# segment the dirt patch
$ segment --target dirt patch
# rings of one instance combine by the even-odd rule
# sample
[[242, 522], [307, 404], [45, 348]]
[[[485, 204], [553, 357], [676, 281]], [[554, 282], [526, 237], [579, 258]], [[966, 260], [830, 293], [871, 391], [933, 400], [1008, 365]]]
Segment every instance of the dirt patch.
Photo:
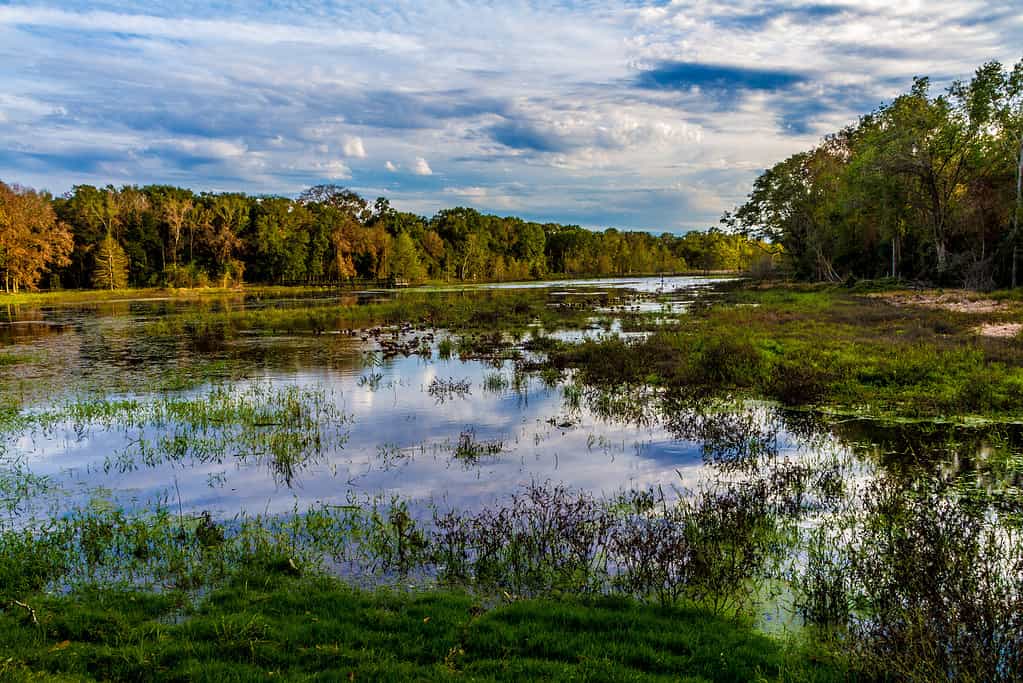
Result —
[[1023, 323], [991, 323], [981, 325], [974, 330], [981, 336], [1000, 338], [1013, 338], [1019, 335], [1023, 332]]
[[914, 306], [963, 313], [999, 313], [1009, 311], [1010, 307], [1008, 304], [990, 299], [971, 298], [971, 294], [967, 292], [901, 292], [870, 295], [898, 306]]

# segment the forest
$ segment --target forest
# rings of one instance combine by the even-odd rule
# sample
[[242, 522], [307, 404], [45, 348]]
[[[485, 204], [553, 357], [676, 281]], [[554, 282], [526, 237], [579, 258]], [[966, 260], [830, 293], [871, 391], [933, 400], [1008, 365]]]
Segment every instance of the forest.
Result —
[[252, 196], [236, 193], [199, 193], [172, 186], [95, 187], [80, 184], [61, 197], [0, 182], [0, 265], [4, 291], [69, 288], [119, 289], [129, 286], [232, 286], [242, 282], [276, 284], [325, 284], [356, 280], [445, 281], [491, 281], [536, 279], [554, 275], [591, 276], [668, 273], [696, 270], [745, 270], [773, 259], [773, 246], [721, 231], [693, 232], [681, 236], [609, 229], [599, 233], [578, 226], [529, 222], [519, 218], [488, 215], [463, 207], [442, 210], [431, 218], [395, 210], [384, 197], [371, 202], [348, 189], [332, 185], [313, 186], [294, 199], [277, 196]]
[[1023, 212], [1023, 64], [1022, 60], [1010, 70], [997, 61], [983, 64], [969, 82], [956, 81], [942, 95], [932, 96], [929, 78], [917, 78], [909, 91], [838, 132], [824, 138], [818, 146], [777, 163], [756, 180], [747, 202], [722, 218], [724, 224], [748, 236], [784, 247], [795, 274], [800, 278], [829, 281], [888, 276], [977, 289], [1019, 285], [1020, 223]]

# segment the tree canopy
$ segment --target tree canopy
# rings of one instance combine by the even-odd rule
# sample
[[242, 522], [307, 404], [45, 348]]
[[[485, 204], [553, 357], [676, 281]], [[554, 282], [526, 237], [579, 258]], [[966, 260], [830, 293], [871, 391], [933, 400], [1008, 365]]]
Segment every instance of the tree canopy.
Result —
[[72, 234], [66, 225], [58, 220], [49, 196], [22, 187], [8, 185], [0, 182], [0, 270], [3, 274], [3, 287], [5, 291], [17, 291], [22, 288], [35, 289], [45, 272], [69, 265], [73, 244]]
[[779, 162], [757, 178], [747, 201], [722, 220], [746, 236], [782, 245], [796, 274], [804, 278], [833, 281], [850, 277], [898, 276], [973, 287], [1016, 284], [1021, 211], [1020, 176], [1023, 165], [1023, 60], [1010, 70], [995, 61], [981, 66], [969, 82], [956, 82], [941, 95], [933, 96], [928, 78], [916, 78], [910, 90], [848, 127], [825, 138], [818, 146]]
[[[371, 202], [350, 189], [332, 185], [313, 186], [294, 199], [277, 196], [252, 196], [236, 193], [199, 193], [167, 185], [112, 187], [76, 186], [63, 198], [4, 185], [0, 199], [0, 266], [10, 288], [38, 286], [44, 273], [53, 273], [64, 287], [182, 286], [229, 285], [243, 279], [258, 283], [313, 284], [365, 279], [490, 281], [532, 279], [555, 275], [615, 275], [703, 270], [742, 270], [763, 257], [764, 250], [743, 236], [713, 231], [681, 236], [607, 230], [599, 233], [571, 225], [529, 222], [520, 218], [489, 215], [467, 207], [446, 208], [430, 218], [395, 210], [384, 197]], [[31, 256], [25, 250], [28, 233], [35, 234]]]

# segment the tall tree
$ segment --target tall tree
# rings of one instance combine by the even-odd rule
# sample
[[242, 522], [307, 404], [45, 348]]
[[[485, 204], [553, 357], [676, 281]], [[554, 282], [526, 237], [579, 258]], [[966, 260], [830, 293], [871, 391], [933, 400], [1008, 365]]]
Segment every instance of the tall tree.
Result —
[[17, 292], [21, 288], [36, 289], [43, 273], [52, 268], [64, 266], [70, 263], [69, 256], [73, 247], [73, 238], [67, 226], [58, 220], [49, 196], [29, 189], [13, 186], [0, 182], [0, 269], [3, 273], [3, 290]]
[[162, 203], [162, 217], [167, 227], [168, 241], [168, 248], [171, 264], [174, 268], [178, 268], [178, 259], [181, 252], [182, 242], [193, 206], [192, 200], [184, 197], [167, 196]]
[[210, 211], [206, 216], [208, 222], [204, 225], [205, 231], [204, 239], [208, 246], [223, 287], [227, 287], [233, 281], [240, 283], [245, 264], [235, 257], [243, 242], [242, 234], [248, 228], [250, 207], [246, 196], [238, 194], [213, 195], [209, 204]]
[[388, 254], [387, 267], [388, 274], [393, 278], [412, 282], [422, 281], [426, 275], [419, 252], [410, 235], [406, 232], [402, 232], [394, 241], [394, 245]]
[[306, 278], [307, 254], [311, 216], [308, 210], [300, 204], [296, 205], [286, 198], [273, 197], [260, 200], [254, 211], [254, 228], [250, 250], [255, 274], [258, 279], [271, 282], [297, 281]]
[[128, 284], [128, 277], [129, 261], [124, 249], [109, 231], [99, 245], [96, 252], [92, 283], [94, 288], [113, 290], [126, 288]]

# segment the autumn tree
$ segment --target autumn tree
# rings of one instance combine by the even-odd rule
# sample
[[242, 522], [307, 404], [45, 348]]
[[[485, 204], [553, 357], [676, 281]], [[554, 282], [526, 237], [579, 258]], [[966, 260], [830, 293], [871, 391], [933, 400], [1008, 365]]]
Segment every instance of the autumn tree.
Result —
[[70, 263], [69, 256], [73, 247], [73, 239], [70, 231], [65, 224], [58, 220], [49, 196], [29, 189], [0, 183], [0, 270], [4, 275], [3, 285], [6, 292], [16, 292], [22, 289], [36, 290], [43, 273], [52, 268], [64, 266]]

